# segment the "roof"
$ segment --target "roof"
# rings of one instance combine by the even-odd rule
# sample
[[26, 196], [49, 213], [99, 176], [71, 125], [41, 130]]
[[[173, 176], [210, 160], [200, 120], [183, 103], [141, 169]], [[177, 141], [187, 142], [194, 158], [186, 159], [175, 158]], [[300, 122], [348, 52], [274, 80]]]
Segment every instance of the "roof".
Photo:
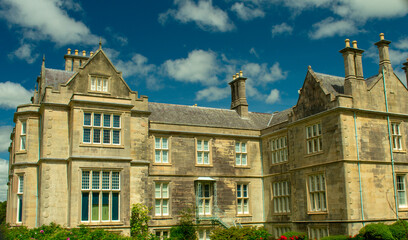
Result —
[[275, 125], [288, 121], [288, 115], [292, 110], [292, 108], [291, 108], [278, 112], [276, 112], [272, 114], [270, 119], [268, 123], [268, 126], [272, 126]]
[[51, 86], [52, 87], [55, 89], [57, 89], [59, 84], [64, 83], [65, 83], [76, 73], [71, 71], [57, 70], [55, 69], [45, 68], [45, 78], [44, 76], [45, 82], [45, 87]]
[[340, 94], [344, 94], [344, 82], [345, 78], [343, 77], [336, 76], [320, 73], [315, 72], [315, 74], [320, 81], [321, 81], [322, 87], [330, 93], [337, 95]]
[[241, 118], [235, 110], [201, 107], [180, 105], [159, 103], [149, 102], [149, 110], [152, 114], [148, 117], [150, 121], [164, 123], [182, 125], [217, 127], [243, 129], [258, 130], [266, 128], [272, 114], [250, 112], [248, 118]]

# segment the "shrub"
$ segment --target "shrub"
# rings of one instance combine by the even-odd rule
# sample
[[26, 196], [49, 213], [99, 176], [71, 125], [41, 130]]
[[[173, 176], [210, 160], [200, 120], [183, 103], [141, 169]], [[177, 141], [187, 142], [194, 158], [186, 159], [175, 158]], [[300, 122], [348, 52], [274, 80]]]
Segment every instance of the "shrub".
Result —
[[378, 223], [376, 224], [372, 223], [367, 225], [361, 229], [360, 230], [359, 235], [365, 239], [375, 239], [390, 240], [394, 240], [394, 238], [388, 226], [382, 223]]
[[390, 231], [395, 239], [407, 240], [408, 238], [408, 222], [407, 222], [403, 220], [399, 220], [397, 221], [391, 225], [388, 226], [390, 230]]
[[188, 209], [181, 211], [181, 216], [178, 225], [171, 228], [170, 231], [170, 239], [173, 240], [196, 240], [197, 238], [196, 232], [196, 228], [194, 224], [193, 210], [189, 209]]
[[321, 238], [321, 240], [347, 240], [352, 239], [352, 237], [343, 235], [333, 235], [335, 236], [330, 236]]
[[291, 232], [287, 232], [282, 235], [279, 239], [282, 240], [306, 240], [307, 238], [307, 234], [303, 232], [299, 232], [289, 231]]
[[267, 239], [270, 235], [266, 230], [265, 228], [261, 227], [260, 228], [254, 227], [245, 227], [241, 228], [235, 227], [231, 227], [227, 229], [219, 227], [215, 229], [211, 232], [210, 239], [213, 240], [222, 240], [226, 239], [235, 240], [252, 240]]
[[143, 204], [137, 203], [132, 206], [131, 213], [130, 225], [131, 229], [131, 236], [138, 239], [146, 239], [151, 236], [148, 230], [148, 221], [150, 220], [149, 213], [149, 208]]

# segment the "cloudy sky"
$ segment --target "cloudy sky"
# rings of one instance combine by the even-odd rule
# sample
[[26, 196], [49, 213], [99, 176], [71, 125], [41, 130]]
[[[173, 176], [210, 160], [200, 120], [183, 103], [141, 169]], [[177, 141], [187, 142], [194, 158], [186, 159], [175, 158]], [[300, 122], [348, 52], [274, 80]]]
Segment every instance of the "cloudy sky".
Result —
[[230, 91], [227, 83], [237, 71], [242, 70], [247, 78], [247, 95], [250, 112], [273, 112], [289, 108], [295, 104], [307, 70], [307, 66], [311, 65], [314, 71], [344, 77], [343, 59], [338, 51], [344, 47], [344, 39], [358, 40], [358, 48], [364, 49], [363, 64], [365, 78], [378, 73], [378, 55], [373, 43], [379, 40], [378, 34], [384, 31], [386, 39], [392, 41], [390, 52], [393, 65], [401, 81], [406, 81], [401, 65], [408, 56], [408, 0], [342, 0], [245, 0], [241, 1], [223, 0], [99, 1], [57, 0], [0, 0], [0, 63], [2, 71], [0, 82], [0, 193], [0, 202], [6, 198], [5, 184], [8, 161], [9, 136], [13, 126], [13, 114], [17, 105], [29, 102], [44, 55], [46, 68], [64, 69], [64, 56], [67, 48], [90, 51], [96, 51], [100, 38], [104, 49], [132, 89], [149, 97], [149, 101], [223, 108], [230, 108]]

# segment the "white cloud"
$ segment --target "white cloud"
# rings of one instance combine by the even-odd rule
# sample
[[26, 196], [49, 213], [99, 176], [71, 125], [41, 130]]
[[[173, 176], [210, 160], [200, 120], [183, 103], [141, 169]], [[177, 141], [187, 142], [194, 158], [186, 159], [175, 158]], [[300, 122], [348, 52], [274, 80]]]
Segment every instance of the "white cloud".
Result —
[[328, 37], [339, 36], [350, 35], [354, 34], [358, 32], [358, 29], [356, 27], [355, 23], [352, 22], [347, 20], [341, 20], [335, 21], [333, 17], [329, 17], [319, 22], [314, 24], [313, 26], [314, 30], [313, 32], [309, 32], [309, 37], [312, 39], [319, 39]]
[[279, 80], [286, 79], [287, 75], [287, 72], [283, 71], [280, 66], [278, 62], [277, 62], [271, 67], [267, 67], [269, 66], [265, 63], [260, 64], [256, 63], [250, 63], [243, 65], [242, 69], [245, 76], [248, 76], [250, 82], [254, 81], [256, 85], [261, 85], [265, 86], [268, 82], [269, 83]]
[[0, 5], [4, 8], [0, 12], [0, 16], [6, 19], [10, 24], [22, 27], [25, 37], [34, 40], [49, 38], [54, 42], [60, 45], [84, 43], [85, 44], [94, 44], [98, 42], [98, 37], [92, 34], [88, 27], [83, 22], [77, 21], [69, 16], [66, 10], [77, 10], [81, 7], [72, 1], [54, 0], [38, 0], [34, 1], [30, 0], [3, 0]]
[[26, 90], [24, 87], [17, 83], [13, 83], [13, 82], [8, 81], [6, 82], [0, 82], [0, 108], [16, 108], [18, 105], [31, 103], [30, 100], [33, 95], [33, 91]]
[[266, 99], [266, 103], [271, 104], [273, 104], [279, 101], [280, 99], [280, 94], [279, 90], [275, 89], [272, 89], [270, 93]]
[[205, 89], [201, 90], [196, 93], [196, 100], [205, 100], [209, 102], [213, 101], [217, 101], [221, 99], [223, 99], [229, 97], [230, 87], [222, 88], [212, 86]]
[[7, 152], [8, 149], [10, 145], [11, 140], [10, 139], [10, 135], [12, 131], [12, 126], [0, 126], [0, 152]]
[[199, 0], [197, 4], [193, 1], [189, 0], [174, 0], [174, 4], [178, 6], [178, 10], [170, 9], [166, 12], [159, 15], [159, 20], [163, 25], [169, 17], [171, 17], [183, 23], [193, 22], [197, 24], [201, 29], [206, 30], [223, 32], [232, 31], [235, 27], [231, 20], [229, 19], [228, 14], [219, 8], [212, 5], [212, 0]]
[[232, 11], [236, 12], [237, 16], [243, 20], [252, 20], [252, 19], [260, 17], [261, 18], [265, 16], [265, 14], [263, 10], [259, 8], [253, 8], [245, 6], [244, 3], [242, 3], [236, 2], [231, 8]]
[[272, 28], [272, 35], [273, 37], [277, 35], [288, 34], [292, 34], [293, 28], [294, 27], [290, 26], [286, 23], [281, 23], [283, 24], [275, 25]]
[[407, 87], [407, 83], [408, 79], [406, 78], [406, 74], [402, 69], [398, 68], [397, 68], [393, 70], [395, 71], [394, 72], [406, 87]]
[[39, 54], [36, 54], [32, 53], [33, 47], [33, 46], [29, 44], [22, 44], [20, 47], [13, 52], [8, 55], [10, 59], [17, 58], [23, 60], [24, 60], [28, 63], [31, 64], [38, 58]]
[[408, 55], [408, 51], [404, 51], [400, 50], [389, 49], [389, 54], [391, 63], [394, 65], [401, 66], [402, 63], [405, 62], [406, 59]]
[[9, 162], [3, 159], [0, 159], [0, 201], [6, 201], [7, 199], [7, 193], [8, 185], [7, 187], [8, 177], [8, 164]]
[[188, 54], [188, 57], [183, 59], [167, 60], [163, 65], [164, 71], [171, 77], [178, 81], [187, 82], [197, 82], [201, 83], [205, 85], [214, 85], [218, 83], [217, 73], [219, 73], [220, 66], [218, 66], [217, 61], [217, 56], [213, 51], [194, 50]]
[[401, 39], [396, 43], [395, 44], [396, 47], [400, 49], [408, 49], [408, 36], [407, 38]]

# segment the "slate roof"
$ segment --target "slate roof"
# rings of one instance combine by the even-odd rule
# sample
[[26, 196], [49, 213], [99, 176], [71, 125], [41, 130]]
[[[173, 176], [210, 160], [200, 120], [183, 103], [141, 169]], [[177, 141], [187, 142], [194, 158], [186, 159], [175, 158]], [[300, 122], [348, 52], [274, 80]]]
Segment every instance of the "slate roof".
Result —
[[323, 87], [329, 92], [336, 95], [339, 94], [344, 94], [344, 82], [345, 78], [326, 74], [320, 73], [315, 72], [315, 73], [317, 77], [321, 82]]
[[152, 114], [148, 117], [150, 121], [172, 124], [183, 125], [198, 126], [217, 127], [241, 129], [259, 130], [267, 127], [267, 125], [271, 117], [271, 114], [249, 112], [249, 119], [241, 118], [235, 110], [200, 107], [180, 105], [159, 103], [149, 102], [149, 110]]
[[75, 73], [76, 72], [60, 70], [45, 68], [45, 87], [51, 86], [52, 87], [55, 89], [57, 89], [59, 84], [64, 83], [66, 83]]
[[278, 112], [276, 112], [272, 114], [270, 119], [268, 123], [268, 126], [271, 126], [276, 125], [282, 123], [286, 121], [288, 121], [288, 115], [292, 110], [292, 108], [291, 108]]

